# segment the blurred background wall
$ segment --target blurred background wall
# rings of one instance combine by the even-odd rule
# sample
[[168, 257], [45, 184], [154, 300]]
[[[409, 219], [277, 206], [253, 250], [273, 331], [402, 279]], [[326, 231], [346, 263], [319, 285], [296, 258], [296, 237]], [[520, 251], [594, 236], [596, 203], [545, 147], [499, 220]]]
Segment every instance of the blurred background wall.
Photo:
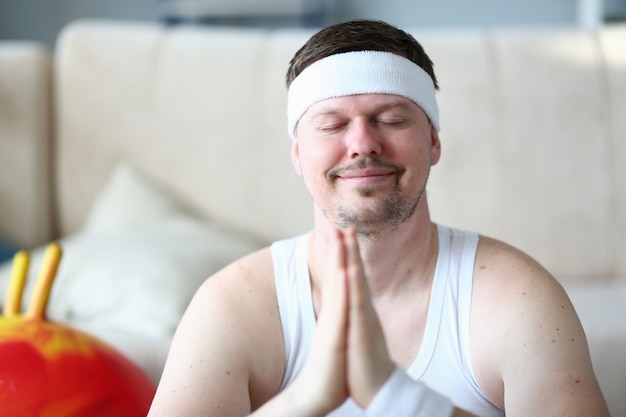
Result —
[[372, 18], [381, 19], [404, 28], [422, 27], [427, 28], [481, 26], [578, 25], [593, 26], [626, 18], [626, 0], [383, 0], [35, 0], [0, 0], [0, 39], [22, 39], [42, 41], [52, 47], [59, 30], [70, 21], [82, 18], [124, 19], [163, 22], [169, 24], [221, 24], [274, 27], [285, 26], [319, 26], [355, 18]]

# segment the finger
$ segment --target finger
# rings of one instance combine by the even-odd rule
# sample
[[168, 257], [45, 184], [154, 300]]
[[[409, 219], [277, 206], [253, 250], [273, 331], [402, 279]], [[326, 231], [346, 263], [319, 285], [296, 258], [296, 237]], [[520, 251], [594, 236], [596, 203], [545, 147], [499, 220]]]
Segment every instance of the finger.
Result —
[[341, 354], [345, 354], [347, 343], [346, 337], [348, 322], [348, 287], [346, 279], [346, 250], [343, 237], [338, 231], [332, 234], [330, 245], [331, 249], [331, 257], [326, 275], [322, 280], [321, 299], [321, 303], [318, 321], [318, 332], [328, 345], [328, 349], [341, 352]]
[[355, 229], [350, 229], [345, 232], [344, 237], [346, 256], [346, 270], [349, 292], [349, 297], [351, 316], [355, 314], [354, 319], [358, 320], [362, 320], [362, 315], [370, 305], [370, 298], [368, 285], [366, 281], [359, 249], [356, 233]]
[[336, 257], [335, 260], [336, 275], [331, 275], [333, 278], [333, 283], [337, 286], [346, 287], [345, 282], [348, 278], [346, 273], [348, 265], [348, 250], [343, 232], [339, 230], [335, 230], [333, 236], [333, 240], [332, 242], [333, 246], [332, 250]]
[[329, 263], [329, 267], [325, 274], [322, 281], [322, 304], [326, 302], [332, 302], [336, 309], [347, 311], [347, 277], [346, 273], [347, 259], [347, 253], [343, 236], [340, 231], [336, 231], [331, 235], [330, 248], [331, 258]]
[[345, 233], [345, 243], [347, 254], [347, 260], [349, 304], [349, 330], [348, 343], [349, 347], [348, 366], [348, 380], [350, 393], [356, 403], [363, 407], [366, 407], [387, 378], [394, 366], [390, 358], [387, 350], [383, 331], [372, 301], [360, 253], [355, 231], [351, 230]]
[[338, 406], [347, 398], [348, 392], [347, 386], [346, 363], [348, 310], [347, 287], [345, 276], [346, 253], [342, 236], [338, 233], [334, 233], [331, 237], [329, 244], [330, 249], [328, 263], [320, 280], [322, 284], [320, 310], [310, 352], [305, 365], [297, 380], [300, 389], [309, 392], [323, 403], [333, 408]]

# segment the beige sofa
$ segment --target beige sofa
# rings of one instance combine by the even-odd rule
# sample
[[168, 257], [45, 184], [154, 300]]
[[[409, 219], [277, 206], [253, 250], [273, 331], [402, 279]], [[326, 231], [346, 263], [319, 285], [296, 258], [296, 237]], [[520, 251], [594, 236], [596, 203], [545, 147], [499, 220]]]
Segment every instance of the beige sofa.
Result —
[[[275, 239], [304, 232], [311, 226], [312, 202], [289, 162], [290, 141], [286, 132], [284, 75], [289, 58], [312, 32], [302, 29], [269, 30], [189, 27], [171, 28], [136, 22], [79, 21], [62, 31], [54, 52], [32, 43], [0, 42], [0, 238], [32, 251], [34, 275], [43, 243], [59, 238], [65, 250], [50, 303], [50, 316], [98, 335], [129, 355], [157, 381], [174, 329], [192, 293], [202, 280], [229, 261]], [[626, 44], [626, 25], [617, 25], [590, 31], [569, 28], [430, 30], [413, 31], [434, 60], [441, 86], [439, 97], [442, 120], [443, 161], [433, 169], [428, 192], [435, 220], [453, 226], [477, 230], [520, 246], [548, 267], [569, 291], [588, 335], [593, 362], [614, 417], [626, 416]], [[9, 265], [0, 268], [0, 296], [6, 289]]]

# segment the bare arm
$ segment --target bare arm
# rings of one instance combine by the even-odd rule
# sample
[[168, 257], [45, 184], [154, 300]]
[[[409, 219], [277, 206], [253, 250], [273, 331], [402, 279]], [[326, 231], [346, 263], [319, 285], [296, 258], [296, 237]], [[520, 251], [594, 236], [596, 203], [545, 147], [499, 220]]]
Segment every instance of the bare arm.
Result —
[[477, 320], [487, 324], [493, 332], [491, 336], [483, 334], [492, 346], [486, 348], [501, 380], [501, 399], [508, 417], [537, 416], [553, 417], [565, 415], [570, 417], [585, 416], [608, 417], [609, 413], [592, 368], [584, 332], [572, 305], [563, 289], [549, 273], [533, 260], [516, 250], [497, 242], [483, 239], [477, 262], [487, 267], [478, 277], [474, 304], [482, 305], [473, 321], [478, 328]]
[[148, 417], [250, 416], [293, 417], [322, 417], [342, 403], [347, 397], [345, 382], [342, 378], [345, 367], [345, 354], [334, 354], [345, 349], [345, 343], [346, 295], [339, 281], [329, 290], [325, 308], [320, 314], [312, 348], [304, 368], [294, 382], [282, 392], [277, 393], [284, 370], [284, 357], [280, 319], [273, 281], [273, 271], [269, 249], [243, 259], [228, 267], [205, 282], [195, 295], [177, 329], [162, 377]]
[[[275, 297], [266, 283], [267, 274], [272, 274], [271, 265], [266, 262], [268, 254], [262, 252], [253, 255], [228, 267], [205, 282], [194, 296], [177, 329], [165, 367], [148, 417], [169, 416], [247, 416], [277, 390], [282, 374], [282, 368], [276, 368], [275, 364], [282, 364], [282, 344]], [[247, 272], [252, 269], [256, 271], [254, 275]]]

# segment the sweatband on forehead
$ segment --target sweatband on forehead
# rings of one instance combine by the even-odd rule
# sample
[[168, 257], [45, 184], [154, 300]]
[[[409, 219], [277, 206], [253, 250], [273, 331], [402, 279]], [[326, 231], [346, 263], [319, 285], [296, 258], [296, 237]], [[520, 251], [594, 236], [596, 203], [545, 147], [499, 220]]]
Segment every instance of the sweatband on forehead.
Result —
[[295, 138], [295, 129], [298, 121], [312, 104], [329, 98], [361, 94], [391, 94], [401, 96], [415, 102], [425, 113], [436, 130], [440, 131], [438, 106], [435, 95], [435, 87], [432, 79], [420, 66], [405, 58], [389, 52], [371, 51], [358, 51], [332, 55], [315, 62], [301, 72], [292, 82], [288, 90], [287, 105], [288, 131], [291, 138]]

